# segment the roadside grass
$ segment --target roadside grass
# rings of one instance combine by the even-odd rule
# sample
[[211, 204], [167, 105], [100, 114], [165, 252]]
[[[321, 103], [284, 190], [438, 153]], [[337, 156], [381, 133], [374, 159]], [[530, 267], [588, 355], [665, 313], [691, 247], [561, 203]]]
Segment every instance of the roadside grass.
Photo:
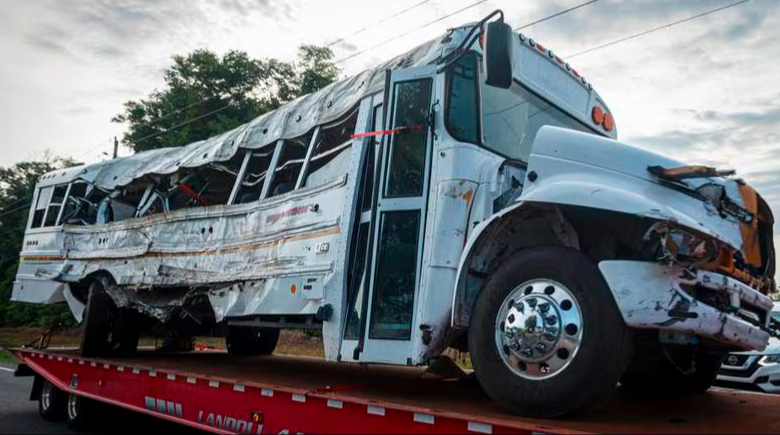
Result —
[[[295, 330], [286, 330], [281, 333], [280, 340], [275, 353], [280, 355], [303, 356], [309, 357], [324, 358], [323, 342], [322, 337]], [[0, 328], [0, 347], [8, 348], [19, 347], [35, 341], [45, 330], [41, 328]], [[80, 329], [74, 328], [55, 332], [52, 336], [50, 346], [55, 347], [78, 347], [80, 340]], [[451, 349], [444, 353], [463, 369], [469, 370], [473, 369], [468, 353], [463, 353]], [[220, 337], [198, 337], [195, 341], [196, 345], [217, 349], [225, 349], [225, 339]], [[7, 350], [0, 350], [0, 362], [7, 363], [15, 363], [13, 356]], [[161, 341], [153, 337], [146, 337], [141, 340], [140, 345], [156, 347]]]
[[[283, 331], [280, 338], [276, 353], [287, 355], [315, 357], [324, 357], [322, 338], [308, 335], [301, 331]], [[20, 347], [35, 341], [44, 333], [45, 329], [39, 328], [0, 328], [0, 347], [9, 348]], [[54, 332], [51, 338], [50, 347], [78, 347], [80, 340], [80, 329], [76, 328]], [[217, 349], [225, 349], [225, 339], [220, 337], [197, 337], [196, 345], [211, 347]], [[154, 337], [143, 337], [140, 343], [141, 346], [159, 346], [160, 340]], [[8, 352], [3, 350], [4, 354], [0, 354], [1, 359], [6, 353], [8, 358], [12, 358]]]
[[9, 364], [15, 364], [18, 362], [17, 361], [12, 355], [9, 351], [2, 349], [4, 350], [0, 350], [0, 363]]

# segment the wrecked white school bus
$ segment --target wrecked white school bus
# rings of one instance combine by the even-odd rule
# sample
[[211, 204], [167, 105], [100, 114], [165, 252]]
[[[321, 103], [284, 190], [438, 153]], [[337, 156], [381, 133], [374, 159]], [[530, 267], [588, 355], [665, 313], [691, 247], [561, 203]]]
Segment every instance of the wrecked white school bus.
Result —
[[621, 382], [626, 387], [702, 392], [711, 386], [723, 356], [729, 351], [763, 349], [774, 329], [769, 317], [775, 264], [770, 207], [754, 190], [728, 172], [682, 164], [617, 141], [617, 128], [606, 103], [578, 72], [541, 44], [511, 30], [498, 11], [481, 22], [457, 28], [379, 66], [298, 99], [222, 135], [181, 148], [157, 150], [49, 174], [39, 180], [12, 298], [32, 303], [67, 303], [84, 328], [82, 351], [87, 356], [134, 351], [140, 331], [160, 326], [183, 334], [224, 333], [232, 355], [272, 354], [282, 328], [322, 329], [326, 359], [335, 361], [408, 365], [426, 365], [451, 347], [470, 352], [476, 376], [490, 397], [510, 411], [531, 416], [557, 416], [578, 408]]

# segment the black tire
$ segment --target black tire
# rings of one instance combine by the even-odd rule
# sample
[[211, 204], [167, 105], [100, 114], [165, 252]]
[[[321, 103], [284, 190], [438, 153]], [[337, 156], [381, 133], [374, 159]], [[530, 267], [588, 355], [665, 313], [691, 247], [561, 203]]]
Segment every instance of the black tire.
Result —
[[625, 373], [620, 382], [623, 388], [632, 393], [645, 394], [659, 394], [690, 395], [704, 392], [710, 389], [714, 384], [726, 354], [725, 352], [713, 350], [700, 346], [679, 346], [663, 345], [658, 341], [658, 331], [635, 331], [635, 338], [634, 354]]
[[113, 300], [106, 291], [106, 285], [113, 285], [110, 279], [101, 277], [93, 280], [90, 284], [87, 303], [84, 316], [81, 346], [80, 347], [81, 355], [87, 357], [120, 356], [130, 356], [136, 352], [140, 338], [141, 328], [141, 314], [134, 310], [127, 308], [117, 308]]
[[126, 308], [121, 308], [116, 310], [116, 315], [111, 338], [111, 351], [114, 356], [130, 356], [136, 353], [140, 339], [142, 314], [132, 309]]
[[230, 326], [226, 338], [226, 345], [229, 354], [239, 356], [260, 356], [271, 355], [274, 351], [278, 343], [280, 335], [280, 330], [272, 328], [258, 328]]
[[100, 418], [99, 403], [87, 398], [72, 394], [67, 395], [66, 412], [66, 422], [68, 427], [75, 432], [84, 432], [89, 431], [97, 426], [97, 419]]
[[105, 284], [107, 281], [103, 279], [95, 279], [89, 285], [87, 302], [84, 315], [82, 337], [80, 349], [81, 355], [85, 357], [98, 357], [110, 355], [111, 347], [110, 338], [112, 334], [117, 311], [113, 301], [105, 290]]
[[38, 400], [38, 408], [39, 414], [45, 421], [61, 421], [65, 416], [65, 409], [67, 397], [67, 394], [52, 384], [50, 381], [43, 379], [40, 394]]
[[[468, 335], [472, 362], [478, 380], [488, 395], [503, 408], [518, 415], [540, 418], [556, 418], [593, 403], [613, 390], [625, 369], [630, 355], [631, 335], [616, 306], [611, 292], [595, 264], [579, 251], [555, 247], [544, 247], [523, 250], [504, 261], [491, 275], [476, 302]], [[544, 379], [528, 379], [515, 374], [502, 359], [495, 341], [496, 319], [500, 308], [510, 293], [520, 285], [535, 279], [550, 279], [565, 286], [576, 300], [582, 319], [582, 339], [578, 351], [565, 368], [553, 377]]]

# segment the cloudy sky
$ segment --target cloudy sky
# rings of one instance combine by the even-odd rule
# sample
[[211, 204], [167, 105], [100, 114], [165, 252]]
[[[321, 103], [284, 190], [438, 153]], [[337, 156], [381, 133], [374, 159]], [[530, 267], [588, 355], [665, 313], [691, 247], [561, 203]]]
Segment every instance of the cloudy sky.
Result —
[[[326, 1], [220, 0], [4, 0], [0, 6], [0, 123], [3, 139], [0, 167], [40, 157], [46, 152], [93, 162], [111, 150], [110, 137], [122, 133], [123, 127], [110, 122], [125, 100], [141, 98], [162, 85], [162, 70], [169, 65], [170, 55], [205, 47], [221, 53], [231, 49], [245, 50], [254, 56], [292, 60], [300, 43], [326, 44], [368, 26], [368, 30], [333, 46], [339, 59], [471, 5], [476, 0], [430, 0], [403, 15], [377, 25], [378, 21], [421, 0], [332, 0]], [[775, 172], [780, 161], [780, 23], [780, 0], [754, 0], [720, 12], [569, 60], [596, 87], [614, 112], [621, 140], [694, 163], [736, 168], [739, 174], [754, 183], [780, 214], [780, 177]], [[603, 0], [522, 31], [564, 56], [734, 2], [730, 0]], [[348, 76], [438, 35], [451, 26], [478, 19], [498, 7], [505, 11], [508, 21], [516, 27], [581, 3], [585, 0], [486, 0], [453, 16], [339, 64]]]

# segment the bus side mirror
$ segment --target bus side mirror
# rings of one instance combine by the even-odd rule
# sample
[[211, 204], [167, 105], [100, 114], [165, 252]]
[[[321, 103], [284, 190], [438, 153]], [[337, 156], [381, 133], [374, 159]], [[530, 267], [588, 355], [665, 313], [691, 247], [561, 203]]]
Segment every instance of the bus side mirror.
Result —
[[514, 47], [513, 43], [513, 31], [510, 25], [502, 22], [491, 22], [486, 25], [484, 32], [483, 62], [485, 81], [488, 85], [506, 89], [510, 88], [512, 84]]

